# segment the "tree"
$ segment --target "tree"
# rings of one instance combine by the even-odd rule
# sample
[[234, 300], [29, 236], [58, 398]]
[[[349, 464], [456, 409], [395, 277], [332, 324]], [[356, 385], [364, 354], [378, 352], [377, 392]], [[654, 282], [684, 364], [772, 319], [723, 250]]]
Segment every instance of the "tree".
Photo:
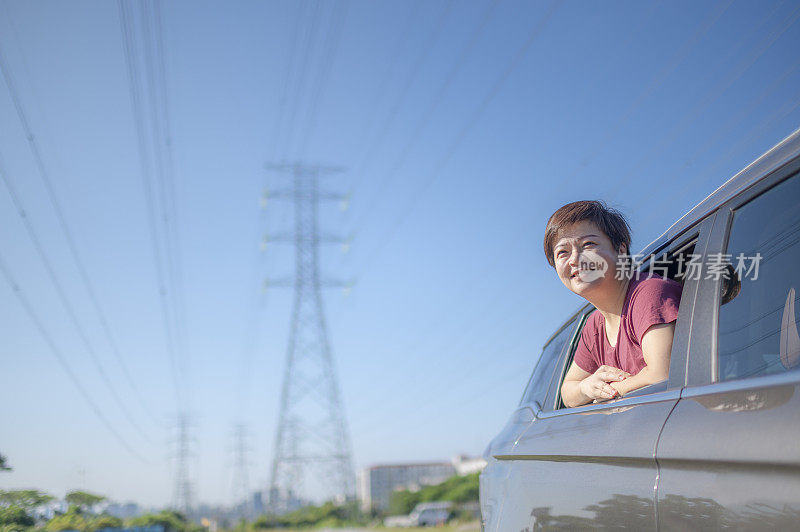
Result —
[[10, 471], [13, 469], [7, 464], [7, 460], [4, 455], [0, 454], [0, 471]]
[[391, 493], [390, 500], [388, 510], [389, 515], [404, 515], [409, 514], [420, 501], [419, 492], [412, 492], [408, 490], [398, 490]]
[[106, 500], [106, 497], [76, 490], [68, 493], [65, 498], [66, 502], [70, 505], [76, 506], [84, 511], [88, 510], [102, 501]]
[[145, 527], [157, 525], [162, 525], [167, 532], [182, 532], [188, 529], [188, 523], [185, 516], [177, 512], [165, 510], [157, 514], [147, 514], [136, 517], [127, 522], [129, 526], [138, 527]]
[[103, 514], [91, 519], [88, 523], [88, 528], [89, 532], [95, 532], [95, 531], [107, 528], [121, 528], [123, 523], [121, 519], [107, 514]]
[[58, 532], [66, 530], [76, 530], [82, 532], [87, 532], [89, 528], [89, 524], [78, 506], [72, 505], [65, 514], [59, 515], [50, 520], [45, 526], [45, 530], [49, 532]]
[[20, 490], [6, 491], [0, 490], [0, 532], [10, 532], [34, 526], [35, 522], [32, 512], [35, 508], [48, 502], [54, 498], [50, 495], [33, 490]]
[[22, 508], [18, 506], [9, 506], [0, 509], [0, 525], [15, 525], [18, 527], [29, 527], [35, 525], [35, 520]]
[[34, 490], [18, 490], [6, 491], [0, 490], [0, 506], [8, 507], [11, 506], [18, 506], [28, 511], [51, 501], [55, 498], [48, 494]]

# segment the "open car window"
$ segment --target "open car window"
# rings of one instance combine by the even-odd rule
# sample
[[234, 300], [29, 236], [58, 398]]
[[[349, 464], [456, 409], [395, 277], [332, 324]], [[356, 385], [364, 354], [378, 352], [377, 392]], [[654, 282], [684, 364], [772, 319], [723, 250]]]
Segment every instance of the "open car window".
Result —
[[[655, 253], [647, 258], [639, 268], [641, 274], [653, 272], [663, 277], [677, 281], [684, 289], [688, 280], [694, 274], [695, 268], [699, 268], [700, 256], [697, 252], [698, 234], [690, 236], [685, 236], [671, 246], [667, 246], [665, 251]], [[565, 376], [571, 365], [580, 336], [580, 329], [573, 335], [573, 340], [566, 351], [559, 376], [557, 386], [553, 386], [552, 400], [555, 404], [556, 409], [567, 408], [562, 401], [560, 391]], [[667, 390], [670, 386], [669, 381], [663, 381], [630, 392], [624, 397], [633, 397], [651, 394]], [[678, 321], [685, 320], [686, 305], [681, 305]], [[680, 347], [677, 342], [673, 342], [673, 358]], [[580, 324], [581, 330], [589, 319], [583, 319]], [[589, 315], [595, 308], [590, 306], [585, 315]], [[685, 289], [681, 298], [687, 297]], [[616, 398], [605, 402], [610, 402], [620, 399]], [[674, 371], [671, 364], [670, 372]], [[675, 359], [676, 364], [681, 362]]]

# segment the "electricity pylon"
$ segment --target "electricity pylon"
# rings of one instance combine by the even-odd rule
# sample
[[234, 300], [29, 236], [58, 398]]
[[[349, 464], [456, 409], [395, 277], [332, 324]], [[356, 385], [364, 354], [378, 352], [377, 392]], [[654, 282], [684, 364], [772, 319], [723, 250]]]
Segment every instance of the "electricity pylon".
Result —
[[187, 414], [181, 413], [178, 417], [176, 427], [177, 431], [175, 443], [176, 447], [175, 460], [176, 458], [175, 479], [173, 501], [174, 508], [182, 512], [187, 516], [192, 509], [194, 491], [192, 487], [189, 472], [189, 461], [191, 454], [190, 446], [193, 441], [189, 434], [191, 424]]
[[233, 507], [237, 512], [239, 518], [246, 519], [252, 518], [254, 513], [249, 484], [249, 474], [248, 476], [249, 463], [247, 456], [248, 451], [246, 426], [243, 424], [235, 424], [233, 434], [234, 471], [233, 480]]
[[294, 243], [295, 250], [295, 277], [288, 281], [271, 282], [269, 286], [291, 286], [294, 290], [294, 298], [283, 380], [268, 499], [269, 511], [276, 513], [288, 512], [305, 502], [312, 496], [322, 494], [341, 501], [353, 499], [354, 493], [354, 475], [349, 438], [328, 336], [321, 292], [321, 288], [342, 284], [322, 281], [319, 272], [319, 244], [324, 243], [345, 243], [343, 239], [319, 233], [319, 204], [324, 201], [347, 200], [344, 195], [319, 190], [319, 176], [339, 171], [333, 168], [295, 164], [291, 165], [269, 165], [268, 169], [293, 174], [293, 187], [270, 192], [268, 198], [293, 200], [294, 206], [294, 233], [271, 236], [268, 240]]

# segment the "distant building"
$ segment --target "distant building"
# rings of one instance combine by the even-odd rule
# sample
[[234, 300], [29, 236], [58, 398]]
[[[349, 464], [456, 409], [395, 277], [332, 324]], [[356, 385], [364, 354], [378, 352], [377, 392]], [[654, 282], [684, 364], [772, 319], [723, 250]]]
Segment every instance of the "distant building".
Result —
[[124, 504], [116, 503], [110, 503], [105, 510], [106, 513], [121, 519], [126, 519], [138, 516], [142, 513], [138, 505], [132, 502], [129, 502]]
[[262, 491], [257, 491], [252, 494], [252, 510], [255, 516], [259, 516], [265, 513], [264, 495]]
[[456, 470], [452, 463], [445, 462], [434, 462], [432, 463], [424, 463], [379, 465], [363, 469], [358, 473], [357, 486], [358, 496], [362, 510], [366, 512], [372, 509], [384, 511], [388, 508], [392, 492], [401, 489], [418, 489], [422, 486], [440, 483], [456, 474]]
[[482, 471], [487, 464], [486, 460], [480, 457], [470, 457], [466, 455], [457, 455], [450, 460], [458, 475], [466, 475]]
[[276, 488], [270, 488], [267, 503], [267, 512], [276, 515], [283, 515], [312, 504], [312, 500], [307, 500], [297, 496], [291, 489], [282, 492]]

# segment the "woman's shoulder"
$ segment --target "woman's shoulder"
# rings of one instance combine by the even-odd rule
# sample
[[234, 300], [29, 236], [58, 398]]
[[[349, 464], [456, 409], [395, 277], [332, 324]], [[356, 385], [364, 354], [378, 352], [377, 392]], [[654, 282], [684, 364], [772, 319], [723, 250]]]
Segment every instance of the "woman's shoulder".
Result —
[[595, 308], [591, 313], [587, 319], [582, 331], [582, 334], [586, 335], [595, 334], [599, 331], [601, 324], [602, 314]]
[[654, 274], [650, 273], [642, 276], [636, 283], [631, 292], [629, 305], [634, 308], [642, 306], [659, 305], [668, 300], [672, 300], [679, 301], [682, 293], [682, 285], [677, 281]]
[[633, 288], [633, 293], [655, 293], [667, 291], [670, 292], [677, 290], [678, 292], [682, 291], [682, 285], [678, 282], [672, 279], [666, 278], [654, 273], [647, 273], [640, 276]]

